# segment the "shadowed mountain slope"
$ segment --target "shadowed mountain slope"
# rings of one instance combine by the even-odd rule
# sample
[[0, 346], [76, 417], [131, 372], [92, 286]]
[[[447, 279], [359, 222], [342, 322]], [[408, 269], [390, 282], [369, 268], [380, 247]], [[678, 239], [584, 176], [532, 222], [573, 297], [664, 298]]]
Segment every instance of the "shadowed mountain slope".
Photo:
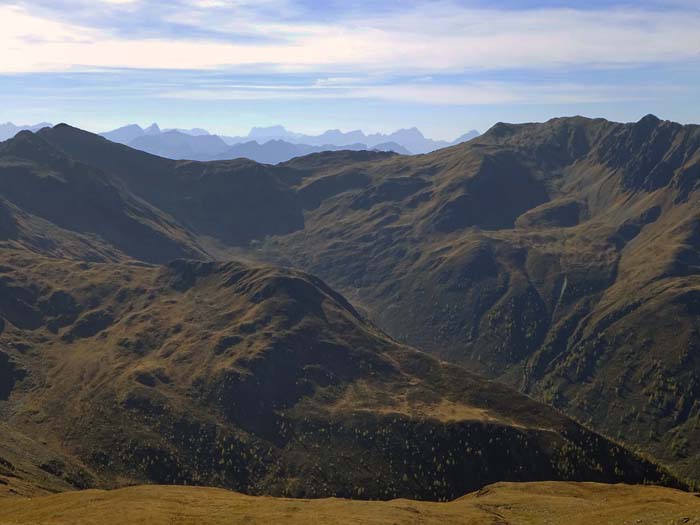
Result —
[[[141, 153], [67, 126], [44, 130], [38, 136], [69, 158], [99, 170], [104, 177], [173, 220], [211, 254], [226, 254], [226, 247], [237, 247], [239, 253], [304, 269], [330, 282], [392, 336], [523, 390], [565, 411], [596, 429], [641, 448], [673, 466], [684, 475], [696, 477], [700, 463], [700, 393], [697, 309], [700, 261], [698, 191], [700, 180], [700, 127], [674, 124], [649, 116], [636, 123], [624, 124], [575, 117], [522, 125], [498, 124], [478, 139], [427, 155], [404, 157], [378, 152], [326, 152], [298, 158], [277, 167], [243, 161], [205, 163], [172, 161]], [[0, 207], [0, 230], [8, 238], [21, 236], [12, 219], [19, 204]], [[70, 248], [61, 251], [70, 258], [87, 240], [71, 237]], [[97, 252], [115, 248], [101, 236]]]
[[69, 261], [4, 249], [0, 274], [2, 297], [1, 369], [9, 386], [0, 404], [8, 425], [87, 465], [91, 473], [80, 478], [102, 487], [142, 482], [211, 485], [257, 494], [318, 497], [450, 499], [498, 480], [558, 480], [680, 484], [659, 468], [586, 429], [553, 410], [507, 388], [393, 341], [365, 320], [342, 297], [315, 278], [299, 272], [233, 262], [225, 263], [175, 261], [166, 267]]
[[[153, 262], [163, 262], [180, 256], [202, 257], [202, 248], [191, 244], [214, 237], [229, 245], [243, 244], [266, 235], [287, 233], [303, 226], [302, 210], [295, 192], [282, 180], [288, 170], [277, 170], [242, 159], [221, 163], [178, 162], [143, 153], [66, 125], [59, 125], [35, 135], [27, 133], [0, 145], [0, 162], [9, 159], [0, 171], [0, 178], [8, 178], [8, 184], [0, 192], [0, 196], [10, 200], [27, 211], [41, 201], [54, 208], [53, 215], [43, 217], [66, 229], [80, 233], [90, 232], [134, 257]], [[129, 231], [130, 225], [120, 224], [104, 213], [123, 209], [125, 205], [116, 201], [119, 197], [141, 203], [146, 210], [122, 212], [134, 221], [153, 221], [154, 215], [168, 221], [166, 237], [177, 237], [169, 248], [160, 248], [154, 241]], [[28, 184], [27, 178], [17, 174], [20, 169], [15, 165], [30, 162], [44, 187], [55, 180], [47, 175], [59, 164], [64, 167], [65, 193], [55, 194], [36, 193], [34, 189], [21, 190], [22, 202], [18, 201], [20, 191], [12, 181], [14, 177]], [[104, 225], [114, 228], [113, 232], [98, 231]], [[113, 239], [118, 234], [126, 234], [127, 240]], [[89, 176], [99, 181], [88, 186]], [[120, 197], [113, 196], [107, 192], [122, 192]], [[127, 242], [133, 242], [134, 248], [122, 246]], [[139, 253], [137, 249], [149, 250], [153, 253]], [[79, 169], [93, 174], [82, 175]]]
[[285, 165], [305, 173], [297, 189], [306, 206], [305, 229], [285, 238], [270, 240], [260, 255], [317, 273], [367, 309], [370, 316], [392, 335], [448, 359], [500, 379], [537, 396], [601, 430], [642, 447], [692, 477], [700, 464], [700, 390], [700, 360], [696, 300], [700, 262], [698, 188], [700, 181], [700, 127], [675, 124], [649, 116], [632, 125], [580, 118], [556, 119], [543, 124], [498, 125], [471, 142], [419, 157], [375, 159], [350, 163], [327, 154], [299, 159]]
[[89, 259], [112, 259], [118, 253], [139, 259], [153, 261], [164, 261], [183, 256], [195, 257], [204, 255], [193, 236], [179, 225], [169, 216], [136, 196], [117, 180], [96, 168], [72, 159], [37, 135], [24, 130], [11, 140], [0, 144], [0, 240], [13, 241], [44, 253], [65, 254], [78, 253]]

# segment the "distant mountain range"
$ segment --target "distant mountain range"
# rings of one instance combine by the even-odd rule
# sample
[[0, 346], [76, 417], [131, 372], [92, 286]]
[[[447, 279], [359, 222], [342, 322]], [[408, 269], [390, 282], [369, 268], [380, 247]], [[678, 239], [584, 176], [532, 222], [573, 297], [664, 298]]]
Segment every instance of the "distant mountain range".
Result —
[[14, 137], [18, 132], [26, 130], [35, 132], [43, 128], [48, 127], [52, 127], [52, 124], [44, 122], [33, 125], [16, 125], [11, 122], [6, 122], [8, 123], [0, 124], [0, 141], [4, 141]]
[[416, 128], [401, 129], [390, 134], [377, 133], [368, 135], [360, 130], [345, 132], [336, 129], [327, 131], [319, 135], [306, 135], [289, 131], [282, 126], [273, 126], [271, 127], [254, 127], [246, 137], [222, 137], [222, 139], [231, 144], [254, 140], [261, 142], [272, 140], [282, 140], [287, 142], [317, 146], [331, 145], [344, 146], [361, 143], [372, 149], [379, 145], [393, 142], [400, 145], [413, 154], [419, 154], [426, 153], [473, 139], [479, 135], [478, 131], [472, 130], [462, 135], [453, 141], [438, 141], [427, 138]]
[[[247, 136], [218, 136], [200, 128], [186, 129], [161, 129], [158, 124], [154, 123], [146, 128], [133, 124], [100, 134], [105, 138], [152, 154], [167, 158], [205, 161], [244, 158], [267, 164], [276, 164], [301, 156], [324, 151], [353, 150], [389, 151], [404, 155], [426, 153], [473, 139], [480, 134], [475, 130], [469, 131], [451, 142], [426, 138], [417, 128], [399, 130], [390, 134], [366, 134], [360, 130], [345, 132], [338, 130], [329, 130], [319, 135], [307, 135], [290, 131], [282, 126], [253, 127]], [[45, 127], [52, 127], [48, 123], [20, 126], [8, 123], [0, 126], [0, 140], [7, 140], [23, 130], [37, 131]]]
[[[275, 164], [301, 156], [324, 151], [350, 150], [357, 151], [365, 150], [388, 151], [406, 155], [412, 152], [395, 142], [385, 142], [369, 148], [366, 144], [358, 143], [344, 145], [326, 144], [319, 146], [289, 142], [281, 139], [272, 139], [264, 141], [248, 140], [230, 145], [217, 135], [205, 134], [192, 134], [192, 130], [169, 130], [161, 131], [155, 124], [144, 130], [134, 125], [103, 134], [105, 138], [125, 144], [135, 149], [170, 159], [184, 159], [204, 161], [215, 160], [228, 160], [238, 158], [246, 158], [260, 163]], [[136, 134], [140, 129], [140, 135]]]
[[282, 126], [253, 127], [247, 136], [224, 136], [214, 135], [201, 128], [188, 129], [162, 129], [155, 123], [145, 129], [133, 124], [101, 134], [106, 138], [149, 153], [172, 159], [187, 159], [204, 161], [244, 158], [267, 164], [276, 164], [300, 156], [324, 151], [355, 150], [391, 151], [405, 155], [424, 153], [470, 140], [480, 135], [474, 129], [451, 142], [428, 139], [416, 128], [399, 130], [390, 134], [366, 134], [360, 130], [345, 132], [338, 130], [329, 130], [319, 135], [306, 135], [290, 131]]

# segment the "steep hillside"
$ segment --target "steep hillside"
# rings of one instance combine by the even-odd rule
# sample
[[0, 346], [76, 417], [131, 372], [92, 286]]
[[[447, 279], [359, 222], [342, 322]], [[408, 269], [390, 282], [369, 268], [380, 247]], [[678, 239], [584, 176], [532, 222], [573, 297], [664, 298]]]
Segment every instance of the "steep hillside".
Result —
[[118, 181], [96, 168], [70, 158], [37, 135], [24, 130], [12, 140], [0, 144], [0, 242], [9, 242], [27, 247], [46, 254], [75, 256], [89, 260], [112, 260], [128, 256], [146, 261], [163, 262], [179, 257], [203, 257], [204, 253], [193, 236], [166, 214], [134, 195]]
[[285, 165], [304, 174], [297, 188], [306, 209], [305, 228], [288, 237], [271, 239], [257, 255], [298, 266], [321, 276], [367, 308], [369, 315], [392, 335], [442, 357], [495, 377], [533, 394], [609, 434], [644, 448], [692, 477], [700, 467], [700, 354], [698, 350], [697, 293], [700, 266], [698, 188], [700, 181], [700, 127], [679, 125], [649, 116], [631, 125], [579, 118], [556, 119], [543, 124], [498, 125], [471, 142], [419, 157], [370, 159], [350, 163], [331, 154], [301, 158]]
[[[214, 163], [178, 162], [137, 151], [63, 124], [34, 135], [28, 133], [0, 145], [0, 163], [6, 157], [13, 163], [16, 156], [24, 163], [26, 156], [33, 163], [43, 149], [51, 149], [51, 155], [62, 157], [65, 166], [63, 176], [75, 185], [66, 187], [65, 200], [59, 200], [64, 194], [53, 196], [24, 191], [24, 200], [17, 205], [29, 210], [40, 199], [49, 200], [54, 209], [61, 205], [60, 211], [46, 218], [59, 225], [80, 232], [107, 225], [114, 229], [113, 235], [122, 234], [135, 245], [153, 253], [139, 253], [134, 250], [124, 250], [131, 256], [151, 262], [164, 262], [180, 256], [203, 258], [202, 246], [212, 237], [228, 245], [241, 245], [266, 235], [287, 233], [304, 226], [302, 211], [295, 193], [283, 180], [288, 170], [278, 170], [243, 160]], [[177, 244], [193, 244], [193, 237], [201, 244], [194, 246], [164, 248], [149, 240], [130, 233], [129, 225], [117, 224], [114, 218], [104, 213], [124, 206], [104, 201], [114, 197], [100, 195], [75, 166], [98, 173], [104, 184], [120, 188], [132, 199], [149, 204], [147, 210], [124, 213], [134, 220], [149, 220], [154, 214], [171, 220], [169, 230], [180, 230], [175, 236], [190, 238], [177, 240]], [[51, 165], [41, 164], [36, 170], [43, 182], [54, 178], [42, 176], [55, 168]], [[97, 231], [98, 236], [121, 249], [120, 241], [105, 236], [105, 232]], [[0, 179], [16, 172], [0, 164]], [[9, 193], [13, 186], [0, 189], [0, 197], [11, 199]], [[79, 216], [78, 224], [66, 223], [67, 217]], [[84, 209], [86, 204], [93, 204], [94, 212]], [[32, 146], [22, 146], [21, 141], [34, 142]], [[78, 183], [88, 187], [75, 188]], [[70, 206], [77, 201], [82, 206]]]
[[217, 489], [189, 487], [142, 486], [106, 492], [91, 490], [30, 499], [0, 500], [0, 519], [15, 524], [32, 524], [55, 523], [57, 517], [65, 522], [100, 525], [120, 525], [148, 523], [155, 525], [178, 523], [189, 524], [228, 524], [238, 521], [253, 524], [285, 523], [305, 525], [309, 523], [372, 525], [431, 523], [469, 525], [520, 525], [526, 523], [546, 523], [552, 525], [584, 525], [608, 523], [649, 524], [700, 524], [700, 499], [696, 495], [665, 488], [621, 485], [558, 483], [501, 483], [493, 485], [449, 503], [434, 503], [405, 500], [380, 501], [353, 501], [333, 498], [317, 500], [283, 499], [247, 496]]
[[[696, 478], [700, 467], [700, 358], [698, 351], [699, 236], [700, 128], [661, 121], [650, 115], [637, 123], [621, 124], [598, 119], [562, 118], [539, 124], [499, 124], [475, 140], [426, 155], [407, 157], [377, 152], [326, 152], [298, 158], [279, 166], [264, 166], [248, 161], [176, 162], [138, 152], [64, 125], [41, 131], [38, 137], [72, 161], [87, 166], [169, 220], [205, 254], [196, 257], [228, 257], [233, 253], [300, 268], [329, 281], [392, 337], [509, 384], [563, 410], [597, 430], [638, 447], [673, 466], [680, 474]], [[22, 243], [40, 251], [41, 238], [63, 235], [57, 255], [72, 257], [89, 249], [93, 260], [116, 260], [124, 250], [101, 232], [97, 241], [44, 215], [37, 219], [9, 187], [0, 207], [0, 233], [11, 246], [31, 232], [40, 239]], [[57, 231], [42, 235], [42, 220]], [[15, 219], [22, 214], [31, 214], [32, 221]]]
[[[30, 497], [87, 488], [95, 484], [95, 477], [82, 465], [73, 458], [47, 446], [46, 442], [39, 442], [20, 432], [3, 422], [0, 426], [0, 502], [6, 497]], [[8, 355], [0, 352], [0, 375], [6, 372], [7, 363], [2, 360]], [[5, 405], [2, 401], [6, 399], [0, 391], [0, 406]], [[2, 377], [3, 387], [7, 388], [6, 377]]]
[[5, 387], [0, 405], [8, 425], [87, 466], [98, 487], [147, 482], [220, 486], [254, 494], [317, 497], [451, 499], [495, 481], [566, 480], [680, 484], [657, 467], [525, 396], [395, 342], [359, 316], [349, 303], [317, 279], [299, 272], [233, 262], [223, 263], [176, 261], [164, 268], [137, 264], [93, 263], [38, 257], [23, 251], [3, 250], [0, 268], [1, 371]]

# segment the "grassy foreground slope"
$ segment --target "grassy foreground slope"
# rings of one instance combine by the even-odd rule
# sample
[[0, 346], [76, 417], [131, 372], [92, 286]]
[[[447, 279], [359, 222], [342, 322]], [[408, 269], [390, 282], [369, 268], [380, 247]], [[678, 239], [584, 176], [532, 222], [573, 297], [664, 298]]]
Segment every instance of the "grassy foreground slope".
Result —
[[30, 497], [90, 487], [95, 481], [83, 466], [70, 457], [50, 448], [47, 443], [33, 439], [2, 422], [0, 426], [0, 498], [7, 496], [17, 496]]
[[700, 499], [699, 495], [658, 487], [556, 482], [534, 483], [498, 483], [449, 503], [433, 503], [408, 500], [395, 500], [383, 502], [336, 499], [306, 500], [247, 496], [220, 489], [166, 486], [140, 486], [111, 491], [92, 490], [66, 493], [30, 499], [0, 499], [0, 521], [4, 524], [50, 524], [81, 523], [86, 525], [181, 524], [283, 523], [288, 524], [409, 524], [430, 523], [471, 525], [548, 524], [576, 525], [631, 524], [700, 524]]

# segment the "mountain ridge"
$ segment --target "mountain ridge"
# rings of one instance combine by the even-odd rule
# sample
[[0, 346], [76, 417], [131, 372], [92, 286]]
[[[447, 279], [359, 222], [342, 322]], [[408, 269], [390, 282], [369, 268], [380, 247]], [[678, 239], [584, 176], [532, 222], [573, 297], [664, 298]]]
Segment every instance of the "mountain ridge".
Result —
[[[162, 211], [204, 247], [202, 258], [240, 256], [299, 268], [322, 277], [393, 337], [505, 382], [572, 415], [589, 426], [662, 460], [685, 477], [697, 473], [697, 356], [693, 346], [698, 262], [696, 206], [693, 197], [700, 187], [698, 126], [683, 126], [650, 117], [628, 124], [574, 117], [523, 125], [498, 124], [476, 140], [423, 156], [409, 157], [366, 151], [317, 153], [271, 167], [247, 161], [177, 162], [147, 155], [63, 125], [40, 132], [40, 137], [67, 156], [98, 169], [135, 196]], [[6, 236], [17, 244], [24, 234], [12, 229], [13, 202], [3, 211]], [[82, 249], [75, 238], [57, 243], [65, 253], [76, 253]], [[233, 222], [221, 223], [252, 199], [257, 203]], [[256, 226], [258, 230], [230, 235], [238, 222]]]
[[[697, 263], [693, 195], [698, 190], [699, 126], [673, 124], [650, 116], [630, 125], [577, 117], [522, 125], [497, 124], [478, 139], [408, 162], [396, 159], [361, 166], [364, 178], [351, 187], [340, 186], [340, 174], [334, 166], [317, 166], [302, 158], [288, 165], [311, 171], [300, 190], [333, 183], [334, 187], [307, 215], [305, 229], [287, 238], [268, 242], [261, 254], [315, 272], [368, 308], [378, 323], [396, 337], [505, 381], [551, 403], [604, 432], [652, 450], [655, 455], [679, 465], [690, 476], [699, 457], [692, 445], [696, 418], [697, 361], [693, 349], [692, 300]], [[669, 321], [677, 314], [679, 326], [662, 336], [646, 332], [637, 339], [621, 336], [637, 327]], [[347, 250], [326, 240], [341, 235]], [[626, 339], [625, 350], [613, 350]], [[644, 377], [656, 377], [649, 386]], [[629, 290], [640, 292], [636, 301]]]
[[[388, 149], [403, 154], [425, 153], [475, 138], [479, 134], [474, 130], [464, 134], [453, 141], [437, 141], [425, 138], [417, 128], [404, 129], [388, 134], [366, 134], [360, 130], [345, 132], [338, 130], [329, 130], [319, 135], [307, 135], [288, 131], [282, 126], [273, 126], [265, 128], [253, 127], [246, 137], [235, 137], [212, 135], [202, 129], [186, 130], [164, 130], [162, 133], [155, 123], [147, 131], [136, 125], [130, 125], [100, 134], [106, 138], [150, 153], [175, 159], [204, 160], [221, 160], [238, 154], [238, 146], [248, 145], [249, 150], [255, 142], [263, 151], [256, 151], [257, 157], [250, 159], [265, 163], [274, 164], [288, 160], [295, 156], [332, 149]], [[270, 142], [284, 142], [290, 153], [283, 157], [278, 153], [264, 154], [265, 146], [270, 147]], [[222, 143], [229, 147], [230, 152]]]
[[32, 125], [16, 125], [11, 122], [7, 122], [0, 125], [0, 141], [4, 141], [12, 138], [18, 133], [22, 131], [30, 131], [34, 132], [39, 130], [45, 127], [51, 127], [52, 124], [45, 122], [40, 123]]
[[[315, 136], [287, 131], [283, 126], [273, 126], [264, 128], [254, 127], [245, 138], [214, 135], [202, 128], [182, 129], [161, 129], [156, 122], [145, 128], [133, 123], [99, 134], [109, 140], [156, 155], [176, 160], [182, 159], [203, 161], [232, 159], [243, 157], [263, 163], [274, 164], [312, 153], [330, 150], [355, 149], [391, 151], [406, 155], [425, 153], [472, 139], [480, 134], [475, 130], [469, 131], [453, 141], [437, 141], [425, 138], [417, 128], [404, 129], [388, 134], [366, 134], [360, 130], [345, 132], [338, 130], [330, 130]], [[11, 139], [22, 130], [36, 131], [53, 125], [48, 123], [17, 126], [9, 122], [0, 126], [0, 141]]]

